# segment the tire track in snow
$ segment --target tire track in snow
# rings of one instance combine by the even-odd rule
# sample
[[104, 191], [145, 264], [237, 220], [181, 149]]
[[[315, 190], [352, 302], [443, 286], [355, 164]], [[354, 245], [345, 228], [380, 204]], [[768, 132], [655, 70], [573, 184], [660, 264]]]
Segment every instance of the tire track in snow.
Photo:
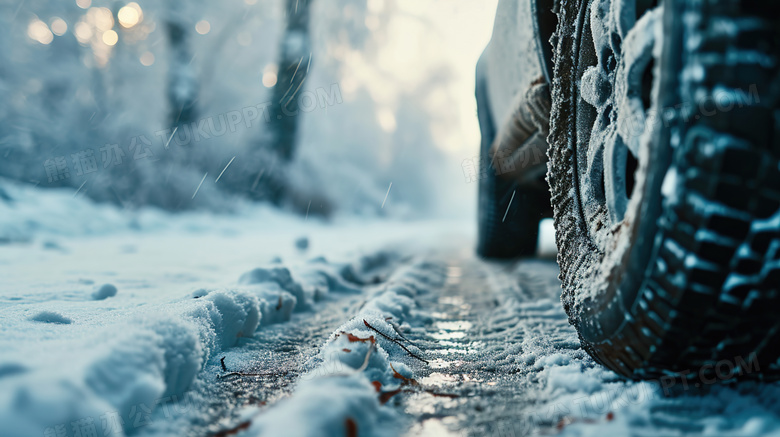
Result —
[[[757, 384], [740, 388], [720, 386], [670, 395], [653, 383], [624, 381], [597, 364], [583, 351], [560, 303], [557, 265], [553, 261], [531, 260], [503, 263], [485, 263], [466, 253], [438, 251], [422, 257], [423, 262], [397, 264], [387, 283], [364, 287], [362, 293], [323, 303], [314, 311], [295, 314], [292, 323], [269, 326], [231, 352], [226, 361], [230, 370], [277, 372], [275, 376], [215, 381], [215, 419], [190, 435], [210, 435], [246, 422], [245, 436], [272, 435], [289, 426], [290, 435], [311, 435], [314, 428], [324, 435], [370, 435], [442, 436], [613, 435], [706, 434], [708, 429], [717, 429], [720, 435], [759, 435], [776, 427], [774, 399], [780, 386]], [[428, 362], [418, 360], [377, 332], [393, 335], [393, 330], [406, 339], [404, 343]], [[717, 419], [732, 409], [740, 415], [736, 422]], [[398, 381], [414, 377], [414, 385]], [[761, 404], [767, 410], [750, 410]], [[334, 361], [345, 365], [333, 369]], [[397, 369], [404, 377], [392, 376]]]
[[[536, 370], [518, 360], [527, 344], [538, 339], [549, 348], [577, 349], [580, 345], [570, 342], [573, 330], [569, 327], [558, 300], [560, 285], [557, 279], [557, 265], [552, 261], [531, 260], [505, 263], [486, 263], [469, 256], [448, 259], [448, 279], [440, 291], [429, 294], [420, 304], [432, 313], [433, 321], [414, 335], [425, 339], [419, 343], [433, 360], [431, 367], [417, 366], [413, 370], [421, 375], [420, 382], [457, 395], [457, 398], [443, 398], [421, 393], [397, 400], [396, 407], [406, 413], [412, 422], [406, 436], [498, 435], [512, 426], [516, 431], [543, 394], [542, 383], [535, 376]], [[533, 424], [538, 429], [555, 427], [555, 421]], [[526, 310], [518, 309], [518, 302], [528, 306]], [[527, 435], [523, 431], [506, 435]]]
[[[260, 376], [233, 376], [213, 379], [205, 397], [210, 400], [208, 414], [201, 423], [196, 423], [188, 435], [197, 436], [211, 436], [240, 425], [243, 421], [241, 413], [244, 408], [250, 406], [270, 407], [280, 400], [288, 397], [300, 376], [313, 368], [324, 340], [358, 308], [364, 298], [360, 295], [350, 295], [333, 298], [320, 303], [314, 312], [295, 314], [289, 322], [269, 326], [261, 330], [237, 348], [224, 354], [227, 371], [264, 375]], [[212, 371], [215, 376], [223, 372], [215, 365]]]
[[[248, 289], [258, 288], [269, 301], [261, 304], [264, 323], [250, 336], [241, 336], [233, 347], [223, 350], [206, 364], [191, 392], [181, 394], [173, 405], [185, 420], [171, 421], [159, 420], [155, 422], [163, 427], [148, 430], [150, 435], [164, 435], [213, 436], [231, 432], [246, 421], [242, 414], [249, 408], [267, 409], [288, 396], [295, 382], [318, 364], [318, 352], [325, 338], [365, 301], [364, 289], [382, 284], [399, 263], [405, 262], [397, 250], [380, 250], [361, 256], [352, 262], [331, 264], [322, 259], [311, 260], [291, 277], [288, 268], [280, 265], [255, 269], [243, 275], [240, 281]], [[196, 299], [213, 294], [211, 290], [200, 290], [193, 293]]]
[[417, 347], [414, 338], [407, 335], [411, 327], [421, 325], [429, 316], [418, 311], [415, 299], [439, 288], [444, 283], [444, 267], [437, 262], [424, 259], [400, 265], [385, 283], [368, 288], [363, 296], [365, 300], [349, 314], [353, 316], [331, 333], [321, 339], [326, 342], [320, 350], [316, 366], [297, 380], [291, 397], [283, 399], [271, 408], [249, 405], [240, 415], [243, 419], [241, 430], [248, 436], [277, 436], [343, 435], [396, 436], [404, 429], [400, 415], [385, 403], [394, 397], [419, 390], [410, 366], [412, 362], [427, 363], [424, 353]]
[[422, 311], [430, 311], [434, 319], [423, 329], [414, 330], [413, 334], [432, 360], [432, 366], [412, 365], [421, 382], [457, 395], [457, 399], [439, 398], [423, 393], [397, 398], [392, 405], [406, 413], [410, 424], [406, 436], [490, 436], [513, 437], [535, 435], [591, 436], [618, 435], [654, 436], [659, 435], [698, 435], [753, 436], [776, 435], [780, 430], [780, 405], [777, 401], [780, 384], [751, 381], [731, 385], [716, 383], [700, 387], [670, 381], [627, 381], [594, 362], [581, 347], [575, 330], [569, 324], [559, 299], [560, 287], [557, 277], [557, 266], [553, 261], [527, 260], [510, 263], [486, 263], [468, 257], [448, 259], [448, 279], [444, 287], [418, 300]]

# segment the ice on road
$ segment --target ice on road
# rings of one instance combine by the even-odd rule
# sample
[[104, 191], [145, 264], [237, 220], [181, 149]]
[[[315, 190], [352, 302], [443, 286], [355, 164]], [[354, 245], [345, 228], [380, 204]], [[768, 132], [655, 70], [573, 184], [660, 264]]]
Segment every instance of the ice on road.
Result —
[[[223, 216], [191, 213], [177, 216], [141, 210], [131, 220], [109, 207], [99, 207], [66, 194], [30, 192], [7, 186], [8, 201], [0, 201], [0, 334], [0, 433], [4, 436], [279, 436], [648, 435], [780, 436], [778, 385], [759, 382], [686, 388], [668, 381], [629, 382], [596, 364], [583, 350], [561, 307], [556, 263], [547, 257], [499, 263], [479, 260], [473, 254], [473, 224], [443, 220], [413, 221], [338, 219], [328, 224], [254, 207]], [[35, 205], [61, 203], [68, 213], [54, 217]]]

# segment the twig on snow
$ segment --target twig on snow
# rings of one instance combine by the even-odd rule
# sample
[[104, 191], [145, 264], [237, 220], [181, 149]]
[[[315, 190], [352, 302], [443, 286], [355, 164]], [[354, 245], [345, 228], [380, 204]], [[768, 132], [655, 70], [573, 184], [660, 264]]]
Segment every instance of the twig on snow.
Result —
[[392, 342], [400, 346], [404, 350], [411, 356], [427, 364], [430, 362], [417, 355], [411, 351], [397, 339], [391, 337], [382, 332], [371, 325], [364, 319], [363, 320], [364, 324], [370, 329], [376, 332], [383, 337]]
[[216, 376], [219, 378], [225, 378], [231, 376], [253, 376], [257, 377], [274, 376], [283, 376], [288, 374], [288, 371], [277, 372], [259, 373], [237, 372], [229, 372], [225, 364], [225, 358], [227, 357], [222, 357], [220, 360], [222, 370], [228, 373]]

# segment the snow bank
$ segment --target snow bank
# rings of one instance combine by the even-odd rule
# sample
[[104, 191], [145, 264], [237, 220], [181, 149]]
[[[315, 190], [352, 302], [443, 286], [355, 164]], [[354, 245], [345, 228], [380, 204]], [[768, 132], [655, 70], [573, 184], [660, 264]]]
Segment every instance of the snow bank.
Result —
[[323, 378], [316, 383], [302, 384], [296, 392], [296, 398], [306, 401], [289, 400], [281, 402], [274, 412], [274, 420], [265, 420], [263, 416], [247, 431], [247, 435], [258, 433], [271, 436], [287, 436], [292, 437], [321, 435], [326, 436], [359, 435], [363, 436], [382, 435], [394, 435], [387, 431], [395, 418], [393, 411], [380, 405], [374, 387], [362, 376], [356, 374], [334, 378]]
[[[373, 436], [396, 435], [397, 429], [393, 425], [399, 418], [394, 409], [382, 407], [381, 395], [394, 392], [412, 381], [412, 372], [402, 361], [413, 359], [425, 359], [422, 352], [403, 337], [400, 328], [427, 317], [414, 311], [414, 297], [433, 287], [441, 286], [445, 277], [444, 271], [434, 265], [420, 263], [399, 271], [384, 284], [375, 289], [356, 316], [336, 330], [320, 352], [321, 365], [302, 377], [292, 397], [281, 402], [262, 414], [247, 412], [248, 417], [256, 415], [245, 435], [258, 436], [273, 436], [350, 435]], [[369, 266], [372, 260], [365, 260]]]
[[274, 266], [267, 268], [258, 268], [244, 274], [239, 278], [239, 283], [244, 284], [259, 284], [268, 283], [275, 284], [281, 289], [292, 295], [301, 304], [297, 307], [302, 311], [308, 303], [312, 302], [314, 297], [311, 289], [304, 290], [303, 286], [293, 279], [289, 269], [283, 266]]
[[243, 228], [249, 228], [261, 218], [266, 222], [273, 225], [290, 221], [291, 218], [265, 205], [236, 200], [232, 211], [225, 211], [232, 220], [225, 220], [226, 214], [221, 215], [209, 212], [191, 212], [174, 216], [176, 220], [171, 220], [171, 214], [152, 208], [134, 210], [126, 208], [121, 209], [109, 204], [94, 203], [72, 189], [41, 189], [0, 177], [0, 244], [28, 242], [38, 238], [105, 235], [128, 232], [170, 230], [179, 229], [192, 232], [217, 230], [228, 231]]
[[[188, 389], [210, 352], [200, 335], [211, 333], [192, 319], [169, 320], [167, 313], [124, 322], [109, 328], [85, 341], [70, 341], [53, 355], [33, 350], [37, 345], [29, 345], [29, 349], [16, 350], [4, 356], [2, 367], [15, 366], [20, 369], [12, 378], [0, 377], [0, 421], [3, 425], [4, 435], [13, 436], [41, 435], [60, 428], [70, 430], [74, 423], [88, 422], [99, 427], [101, 420], [114, 413], [127, 418], [134, 406], [142, 405], [153, 406], [155, 400], [173, 393], [182, 393]], [[54, 362], [45, 359], [52, 356], [58, 357]], [[130, 430], [131, 420], [125, 429]], [[31, 359], [25, 353], [30, 351]]]
[[[181, 399], [197, 385], [203, 367], [218, 360], [220, 352], [238, 345], [243, 337], [251, 337], [261, 326], [290, 320], [292, 313], [310, 307], [330, 293], [357, 289], [363, 283], [354, 281], [371, 272], [372, 261], [361, 258], [354, 263], [330, 264], [318, 259], [300, 266], [300, 276], [315, 279], [310, 284], [288, 267], [277, 263], [250, 271], [242, 276], [238, 286], [213, 290], [201, 289], [166, 304], [138, 305], [128, 309], [121, 307], [96, 317], [94, 309], [87, 309], [72, 319], [55, 311], [39, 311], [26, 317], [27, 307], [23, 305], [0, 308], [3, 319], [20, 321], [15, 325], [2, 327], [6, 339], [0, 342], [0, 421], [4, 436], [58, 435], [61, 431], [86, 433], [93, 429], [122, 436], [136, 432], [141, 412], [149, 415], [162, 399]], [[21, 330], [35, 330], [35, 339], [52, 338], [51, 342], [20, 342], [12, 339]], [[313, 399], [320, 399], [333, 391], [325, 385], [314, 385], [309, 389]], [[353, 384], [343, 384], [343, 390], [363, 391], [366, 382], [356, 379]], [[379, 420], [378, 416], [354, 418], [359, 426]], [[351, 408], [355, 400], [344, 400], [340, 408]], [[385, 352], [377, 352], [374, 358], [378, 367]], [[376, 324], [385, 330], [389, 327], [377, 319]], [[406, 312], [396, 313], [400, 317], [408, 313], [409, 304], [405, 303]], [[392, 382], [386, 369], [383, 381]], [[92, 303], [112, 302], [115, 298]], [[102, 297], [113, 293], [97, 293]], [[350, 272], [348, 277], [338, 272]], [[375, 414], [381, 414], [377, 404]]]

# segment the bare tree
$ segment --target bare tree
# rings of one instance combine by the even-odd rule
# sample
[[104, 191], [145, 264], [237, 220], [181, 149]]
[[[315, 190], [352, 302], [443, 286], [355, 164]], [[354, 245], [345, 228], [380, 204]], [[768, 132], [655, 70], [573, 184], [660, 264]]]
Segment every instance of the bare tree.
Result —
[[188, 42], [188, 30], [185, 22], [177, 19], [176, 11], [172, 10], [165, 23], [165, 27], [170, 46], [171, 55], [168, 76], [168, 86], [167, 95], [170, 113], [169, 118], [173, 126], [183, 125], [194, 121], [196, 117], [197, 83], [191, 63], [192, 55]]
[[281, 41], [278, 78], [272, 92], [273, 102], [273, 110], [271, 114], [277, 118], [271, 122], [270, 131], [271, 146], [283, 161], [290, 161], [294, 152], [298, 127], [298, 118], [299, 112], [298, 97], [311, 65], [312, 57], [309, 24], [310, 6], [313, 0], [286, 0], [286, 27]]

